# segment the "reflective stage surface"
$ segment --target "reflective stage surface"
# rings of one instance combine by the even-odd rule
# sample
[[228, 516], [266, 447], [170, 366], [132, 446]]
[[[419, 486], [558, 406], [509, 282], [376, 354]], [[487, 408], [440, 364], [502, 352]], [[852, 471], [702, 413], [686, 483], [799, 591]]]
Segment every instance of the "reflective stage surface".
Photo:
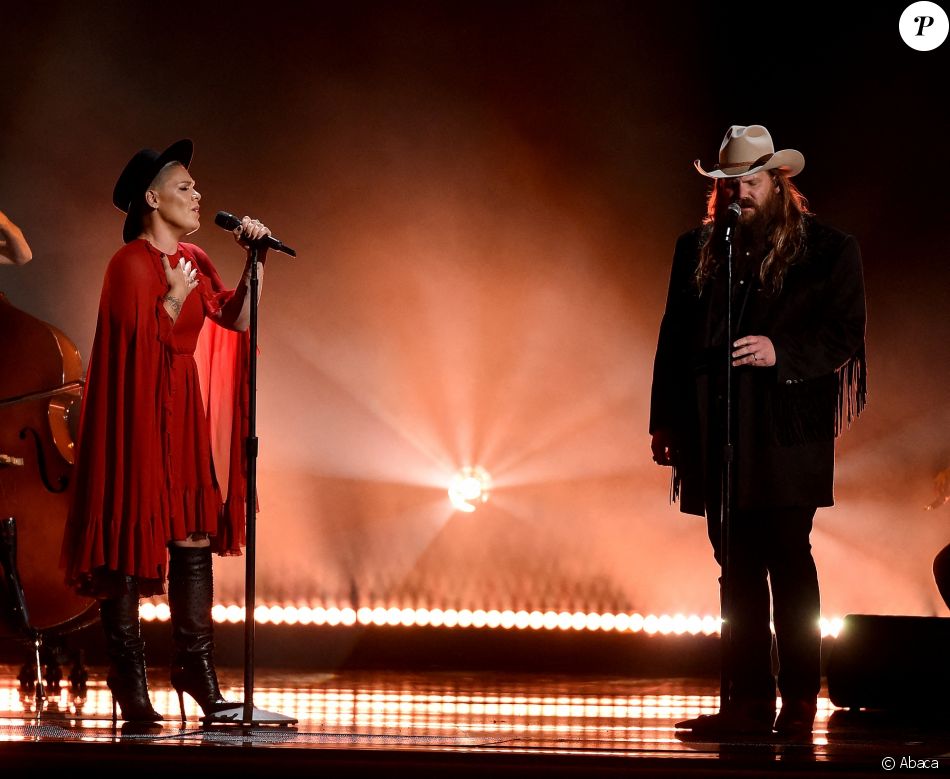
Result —
[[[45, 705], [37, 705], [34, 693], [21, 691], [14, 666], [0, 666], [0, 767], [29, 766], [57, 769], [108, 764], [117, 769], [132, 765], [137, 775], [187, 769], [187, 775], [271, 775], [288, 771], [339, 776], [382, 772], [388, 776], [499, 775], [754, 775], [775, 768], [788, 775], [879, 776], [892, 759], [897, 770], [926, 769], [941, 773], [950, 768], [950, 728], [930, 715], [888, 715], [837, 710], [823, 696], [811, 741], [765, 738], [727, 741], [693, 740], [676, 733], [674, 722], [718, 709], [718, 682], [714, 679], [648, 679], [445, 673], [370, 673], [312, 674], [258, 670], [255, 682], [255, 706], [298, 718], [297, 728], [262, 728], [247, 732], [232, 728], [203, 729], [194, 702], [186, 698], [186, 725], [181, 727], [177, 696], [167, 683], [167, 669], [155, 668], [150, 675], [153, 702], [167, 721], [150, 731], [113, 726], [111, 697], [104, 683], [104, 669], [93, 668], [86, 691], [49, 690]], [[223, 692], [229, 699], [241, 699], [242, 673], [234, 670], [221, 672]]]

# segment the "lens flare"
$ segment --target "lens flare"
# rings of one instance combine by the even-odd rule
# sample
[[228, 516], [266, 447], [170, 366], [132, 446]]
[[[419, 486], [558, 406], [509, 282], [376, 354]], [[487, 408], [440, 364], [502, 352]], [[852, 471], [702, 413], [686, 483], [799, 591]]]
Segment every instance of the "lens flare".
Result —
[[467, 513], [473, 513], [479, 505], [488, 501], [491, 488], [491, 476], [482, 466], [466, 466], [460, 470], [453, 476], [448, 489], [448, 494], [450, 501], [455, 509]]

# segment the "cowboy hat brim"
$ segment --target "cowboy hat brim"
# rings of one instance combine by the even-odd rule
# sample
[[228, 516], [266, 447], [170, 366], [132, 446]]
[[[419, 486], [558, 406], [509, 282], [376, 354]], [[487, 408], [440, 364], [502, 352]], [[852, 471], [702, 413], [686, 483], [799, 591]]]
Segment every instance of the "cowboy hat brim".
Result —
[[149, 149], [140, 150], [127, 164], [118, 179], [113, 192], [113, 204], [127, 215], [123, 227], [123, 239], [126, 244], [135, 239], [140, 231], [139, 209], [131, 206], [143, 196], [151, 183], [165, 165], [171, 162], [178, 162], [188, 169], [193, 156], [193, 142], [189, 139], [182, 139], [172, 144], [159, 154]]
[[711, 178], [717, 179], [738, 177], [752, 175], [758, 172], [775, 169], [780, 169], [784, 175], [789, 177], [799, 174], [804, 167], [804, 157], [799, 151], [792, 149], [785, 149], [765, 157], [767, 158], [732, 166], [721, 167], [717, 165], [708, 170], [702, 167], [699, 159], [694, 160], [694, 166], [701, 175]]

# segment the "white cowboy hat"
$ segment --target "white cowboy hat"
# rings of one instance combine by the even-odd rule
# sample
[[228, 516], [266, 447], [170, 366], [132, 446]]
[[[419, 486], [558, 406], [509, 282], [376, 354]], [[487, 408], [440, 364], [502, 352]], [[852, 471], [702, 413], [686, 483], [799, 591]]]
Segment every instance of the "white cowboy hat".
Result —
[[707, 171], [701, 165], [699, 159], [694, 160], [694, 165], [699, 173], [705, 176], [718, 179], [751, 175], [762, 170], [780, 169], [784, 175], [791, 177], [801, 172], [804, 166], [804, 157], [798, 150], [786, 149], [775, 153], [772, 139], [767, 129], [760, 125], [743, 126], [733, 125], [728, 130], [720, 148], [719, 163]]

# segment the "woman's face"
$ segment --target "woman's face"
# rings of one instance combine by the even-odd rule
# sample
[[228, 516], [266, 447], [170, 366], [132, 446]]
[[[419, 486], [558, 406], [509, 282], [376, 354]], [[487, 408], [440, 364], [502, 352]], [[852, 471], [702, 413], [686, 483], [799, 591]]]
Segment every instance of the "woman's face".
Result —
[[191, 177], [187, 169], [179, 163], [171, 163], [162, 169], [153, 181], [146, 194], [146, 202], [153, 208], [152, 217], [161, 221], [175, 232], [184, 235], [193, 234], [200, 226], [200, 194], [195, 188], [195, 182]]

